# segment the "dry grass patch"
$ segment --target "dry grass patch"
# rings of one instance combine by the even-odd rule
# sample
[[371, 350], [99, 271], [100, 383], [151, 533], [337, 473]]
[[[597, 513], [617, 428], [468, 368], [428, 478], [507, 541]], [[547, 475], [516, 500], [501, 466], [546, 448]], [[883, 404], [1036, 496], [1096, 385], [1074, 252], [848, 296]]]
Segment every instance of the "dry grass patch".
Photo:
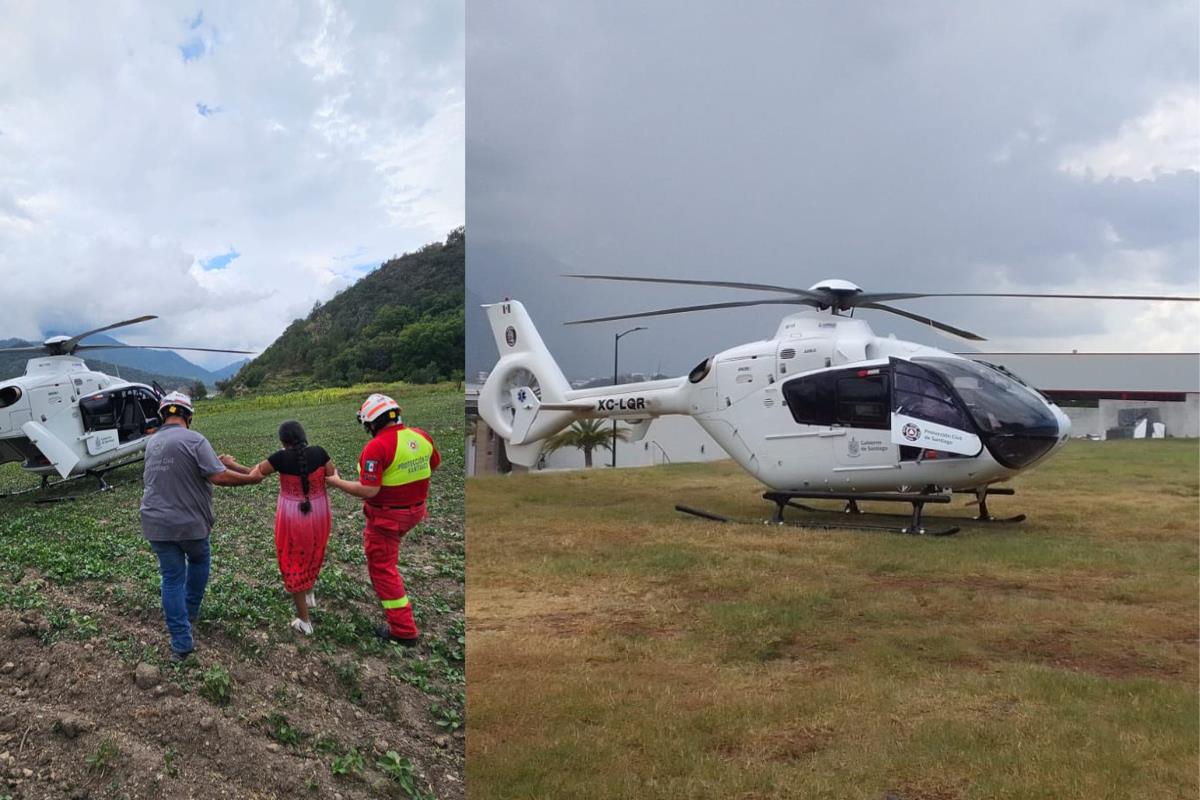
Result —
[[1018, 497], [997, 499], [995, 509], [1029, 512], [1030, 522], [1016, 527], [970, 528], [950, 539], [708, 523], [678, 517], [672, 504], [688, 503], [743, 518], [767, 515], [760, 487], [730, 463], [487, 478], [468, 485], [468, 628], [469, 788], [473, 798], [907, 798], [1196, 797], [1197, 719], [1197, 449], [1194, 441], [1073, 443], [1051, 464], [1017, 481]]

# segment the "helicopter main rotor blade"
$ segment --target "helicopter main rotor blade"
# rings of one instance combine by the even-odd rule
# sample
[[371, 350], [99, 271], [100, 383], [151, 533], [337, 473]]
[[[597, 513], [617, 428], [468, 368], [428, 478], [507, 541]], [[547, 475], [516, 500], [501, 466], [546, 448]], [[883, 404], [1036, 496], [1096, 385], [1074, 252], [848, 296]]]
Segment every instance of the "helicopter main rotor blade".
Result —
[[562, 277], [596, 280], [639, 282], [675, 285], [688, 285], [743, 289], [761, 291], [786, 292], [826, 304], [829, 300], [823, 295], [803, 289], [764, 284], [739, 282], [660, 278], [585, 274], [567, 274]]
[[969, 293], [904, 293], [882, 294], [863, 294], [850, 300], [855, 305], [863, 305], [864, 303], [925, 297], [985, 297], [1051, 299], [1119, 300], [1158, 301], [1172, 301], [1195, 302], [1200, 301], [1200, 297], [1180, 296], [1114, 295], [1047, 293]]
[[42, 345], [36, 346], [28, 346], [5, 348], [0, 348], [0, 352], [44, 352], [46, 348]]
[[98, 333], [151, 320], [156, 319], [157, 315], [146, 315], [115, 323], [72, 336], [70, 342], [77, 343], [88, 336]]
[[731, 302], [697, 305], [671, 308], [645, 312], [571, 321], [563, 323], [567, 325], [574, 325], [613, 321], [709, 310], [767, 305], [815, 305], [815, 302], [804, 298], [779, 298], [753, 301]]
[[935, 328], [962, 338], [974, 341], [987, 341], [984, 337], [966, 330], [954, 327], [925, 316], [877, 303], [867, 303], [857, 307], [886, 311]]
[[78, 345], [74, 350], [125, 349], [156, 349], [179, 350], [242, 354], [254, 354], [255, 351], [244, 351], [240, 350], [188, 347], [158, 346], [146, 346], [119, 344], [103, 344], [89, 345]]

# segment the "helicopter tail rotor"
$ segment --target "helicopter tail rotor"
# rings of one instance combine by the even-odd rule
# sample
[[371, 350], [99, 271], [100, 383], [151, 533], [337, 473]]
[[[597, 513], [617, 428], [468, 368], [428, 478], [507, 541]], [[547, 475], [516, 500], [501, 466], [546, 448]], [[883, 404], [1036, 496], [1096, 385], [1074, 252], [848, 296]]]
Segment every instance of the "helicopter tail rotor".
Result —
[[570, 425], [575, 418], [571, 411], [563, 409], [542, 409], [541, 404], [554, 405], [563, 403], [570, 386], [522, 304], [516, 301], [505, 300], [500, 303], [484, 305], [501, 358], [485, 382], [479, 398], [479, 413], [488, 424], [506, 443], [506, 453], [510, 461], [525, 466], [533, 466], [541, 454], [543, 439]]

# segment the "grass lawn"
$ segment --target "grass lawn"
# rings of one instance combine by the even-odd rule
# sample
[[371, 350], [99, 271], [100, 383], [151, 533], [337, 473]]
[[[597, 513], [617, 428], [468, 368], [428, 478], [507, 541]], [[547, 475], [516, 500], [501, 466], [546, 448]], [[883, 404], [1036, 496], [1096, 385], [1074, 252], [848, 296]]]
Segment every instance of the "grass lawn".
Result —
[[[0, 637], [0, 660], [46, 661], [53, 674], [48, 689], [14, 680], [25, 667], [4, 674], [0, 709], [33, 721], [21, 748], [39, 770], [88, 781], [93, 796], [230, 796], [461, 797], [463, 685], [463, 406], [460, 386], [382, 386], [403, 403], [406, 421], [432, 433], [444, 460], [431, 485], [430, 518], [405, 538], [400, 565], [424, 639], [413, 652], [375, 640], [373, 629], [385, 620], [366, 573], [363, 551], [361, 502], [332, 489], [333, 530], [323, 571], [316, 585], [315, 636], [297, 636], [287, 626], [294, 612], [276, 565], [273, 528], [278, 482], [273, 476], [255, 487], [215, 488], [212, 574], [197, 632], [197, 662], [176, 670], [166, 664], [168, 646], [160, 612], [156, 560], [140, 534], [141, 465], [113, 471], [114, 491], [99, 494], [90, 478], [50, 489], [47, 493], [0, 499], [0, 614], [38, 620], [40, 641], [16, 655]], [[194, 426], [218, 449], [251, 466], [277, 449], [278, 423], [292, 417], [304, 423], [311, 443], [325, 447], [344, 476], [351, 477], [367, 438], [354, 416], [365, 394], [381, 387], [357, 387], [198, 403]], [[132, 667], [141, 661], [162, 667], [178, 709], [153, 723], [164, 702], [132, 688]], [[96, 742], [110, 741], [124, 756], [100, 783], [93, 768], [79, 772]], [[90, 741], [66, 742], [49, 728], [57, 715], [80, 714], [94, 730]], [[0, 467], [0, 491], [36, 486], [38, 479], [10, 464]], [[205, 743], [175, 738], [206, 714], [219, 720]], [[35, 498], [71, 495], [70, 501], [38, 506]]]
[[1028, 512], [1028, 522], [1011, 527], [969, 528], [952, 538], [709, 523], [675, 514], [676, 501], [745, 518], [766, 518], [771, 506], [759, 498], [763, 488], [731, 463], [479, 478], [468, 481], [468, 773], [470, 798], [856, 798], [912, 800], [971, 798], [1196, 798], [1198, 793], [1198, 450], [1196, 440], [1073, 442], [1051, 462], [1013, 481], [1018, 495], [991, 502], [994, 514]]

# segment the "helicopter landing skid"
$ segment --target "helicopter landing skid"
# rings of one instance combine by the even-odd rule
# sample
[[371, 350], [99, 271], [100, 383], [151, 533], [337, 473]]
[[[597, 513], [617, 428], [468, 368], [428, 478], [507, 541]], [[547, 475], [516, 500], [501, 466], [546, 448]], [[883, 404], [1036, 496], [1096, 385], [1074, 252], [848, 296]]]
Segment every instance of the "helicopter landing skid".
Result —
[[795, 498], [812, 499], [838, 499], [847, 501], [847, 510], [854, 508], [852, 513], [863, 514], [858, 508], [857, 501], [906, 502], [912, 505], [911, 515], [878, 515], [881, 516], [907, 518], [911, 522], [906, 526], [878, 526], [832, 523], [819, 523], [808, 527], [825, 527], [833, 529], [876, 529], [911, 535], [949, 536], [960, 531], [958, 525], [947, 528], [928, 528], [923, 525], [924, 506], [929, 503], [944, 504], [949, 503], [951, 499], [947, 494], [925, 492], [919, 493], [836, 493], [814, 492], [765, 492], [763, 498], [775, 503], [776, 507], [772, 522], [779, 525], [784, 523], [784, 508], [791, 507], [818, 513], [819, 509], [793, 502]]
[[[115, 489], [116, 485], [108, 482], [104, 475], [117, 469], [144, 461], [144, 457], [139, 457], [108, 465], [100, 469], [88, 470], [81, 474], [50, 483], [48, 476], [42, 476], [42, 482], [37, 486], [0, 495], [0, 499], [24, 495], [75, 482], [90, 477], [98, 481], [96, 492], [107, 492]], [[32, 502], [40, 505], [77, 500], [78, 494], [72, 494], [63, 496], [38, 498]]]
[[[913, 512], [908, 526], [822, 522], [799, 525], [784, 522], [784, 508], [789, 506], [803, 510], [819, 511], [810, 507], [792, 502], [791, 498], [796, 496], [830, 498], [829, 494], [789, 493], [768, 492], [762, 496], [776, 504], [775, 514], [767, 523], [776, 525], [791, 524], [799, 527], [834, 530], [880, 531], [901, 534], [936, 536], [947, 536], [955, 534], [961, 530], [956, 526], [945, 528], [927, 528], [923, 526], [921, 518], [923, 507], [926, 502], [943, 503], [950, 502], [946, 495], [889, 495], [886, 500], [912, 502]], [[675, 505], [676, 511], [715, 522], [748, 524], [743, 521], [683, 505]], [[856, 498], [867, 499], [865, 495], [855, 495]], [[884, 499], [872, 496], [868, 499]]]
[[[1027, 518], [1024, 513], [1006, 517], [995, 517], [989, 511], [987, 505], [987, 495], [1003, 495], [1010, 496], [1016, 493], [1012, 488], [952, 490], [957, 494], [971, 494], [977, 497], [967, 505], [978, 504], [981, 512], [976, 516], [939, 516], [938, 520], [943, 520], [993, 525], [998, 524], [1013, 524], [1022, 522]], [[816, 514], [838, 514], [890, 518], [906, 518], [910, 515], [865, 511], [858, 506], [858, 500], [885, 500], [884, 496], [870, 496], [862, 494], [846, 495], [806, 495], [802, 495], [812, 499], [845, 499], [845, 506], [840, 510], [818, 508], [789, 500], [785, 504], [790, 507]], [[893, 495], [885, 499], [893, 501], [919, 502], [916, 498], [900, 495]], [[929, 498], [945, 495], [935, 495], [925, 494], [923, 502], [949, 502], [949, 499], [933, 500]]]

